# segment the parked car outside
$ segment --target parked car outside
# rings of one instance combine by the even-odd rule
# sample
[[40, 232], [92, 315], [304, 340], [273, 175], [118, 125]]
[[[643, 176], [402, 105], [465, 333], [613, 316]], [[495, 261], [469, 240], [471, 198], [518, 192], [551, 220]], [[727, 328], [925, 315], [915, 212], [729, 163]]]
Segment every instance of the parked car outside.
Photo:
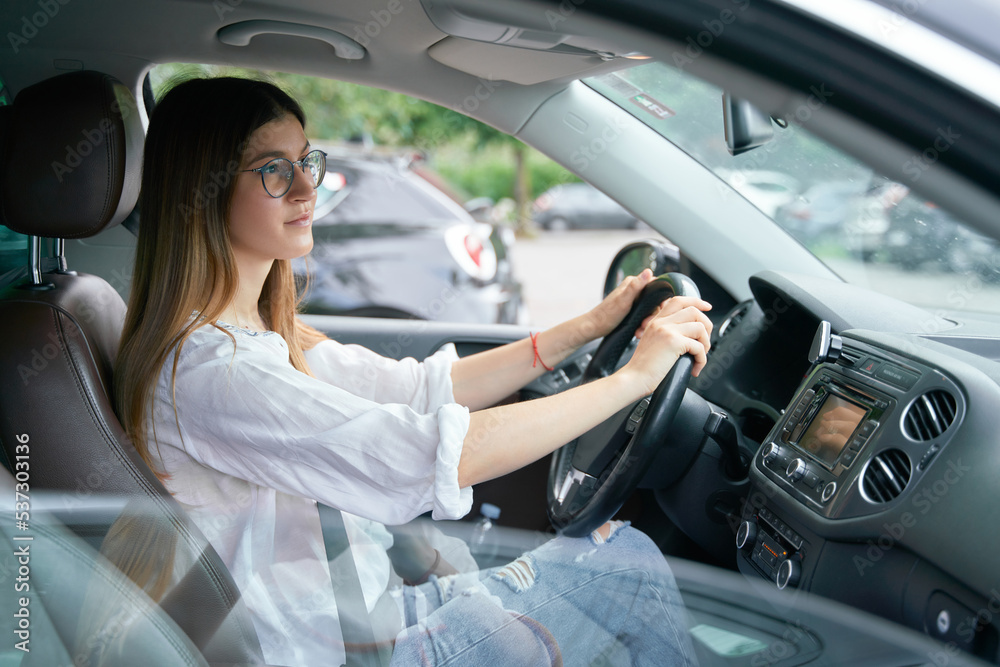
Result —
[[885, 247], [886, 237], [897, 205], [910, 190], [905, 186], [873, 174], [865, 174], [856, 178], [813, 183], [799, 196], [777, 208], [772, 217], [795, 238], [808, 246], [831, 241], [845, 249], [848, 253], [866, 261], [873, 261]]
[[731, 186], [769, 217], [773, 217], [778, 209], [792, 201], [801, 190], [801, 186], [798, 180], [791, 176], [777, 171], [755, 170], [749, 170], [727, 171], [721, 170], [716, 173], [724, 177]]
[[512, 237], [499, 227], [478, 220], [421, 174], [431, 173], [424, 164], [415, 169], [413, 153], [379, 156], [315, 142], [327, 150], [327, 174], [318, 191], [313, 230], [314, 247], [310, 255], [293, 263], [298, 277], [309, 282], [302, 304], [306, 313], [439, 320], [475, 323], [518, 323], [522, 316], [521, 286], [515, 278], [508, 253]]
[[538, 226], [551, 231], [563, 231], [571, 229], [596, 229], [600, 228], [621, 229], [638, 229], [643, 223], [612, 199], [587, 183], [567, 183], [552, 187], [536, 199], [533, 206], [533, 220]]
[[968, 274], [978, 275], [985, 280], [994, 281], [1000, 278], [1000, 267], [990, 260], [995, 257], [1000, 246], [994, 239], [969, 229], [958, 221], [947, 211], [917, 194], [911, 192], [891, 211], [889, 228], [886, 233], [880, 253], [884, 262], [895, 264], [908, 271], [929, 271], [941, 273]]
[[856, 181], [848, 180], [816, 183], [810, 186], [801, 194], [777, 209], [774, 216], [776, 222], [796, 238], [807, 245], [821, 239], [839, 229], [847, 218], [854, 198], [864, 190], [864, 184]]
[[864, 192], [850, 200], [847, 217], [843, 226], [844, 246], [850, 253], [864, 261], [872, 261], [884, 246], [886, 233], [890, 230], [890, 217], [897, 204], [910, 192], [906, 186], [881, 177], [873, 177]]

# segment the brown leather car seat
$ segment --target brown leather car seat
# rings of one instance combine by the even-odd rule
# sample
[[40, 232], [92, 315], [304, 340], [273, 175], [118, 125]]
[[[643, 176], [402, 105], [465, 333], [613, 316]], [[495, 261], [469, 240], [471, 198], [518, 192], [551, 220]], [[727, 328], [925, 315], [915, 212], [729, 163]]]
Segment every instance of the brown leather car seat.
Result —
[[[166, 536], [177, 551], [165, 560], [187, 568], [166, 573], [173, 583], [159, 604], [211, 664], [262, 664], [258, 639], [231, 575], [207, 541], [135, 452], [113, 412], [110, 397], [112, 369], [126, 307], [116, 291], [102, 278], [65, 271], [65, 260], [59, 257], [52, 272], [42, 273], [41, 239], [83, 238], [120, 223], [132, 211], [138, 196], [143, 136], [140, 114], [131, 91], [112, 77], [90, 70], [60, 75], [22, 90], [0, 121], [7, 123], [0, 178], [4, 222], [11, 230], [32, 236], [31, 273], [27, 282], [0, 291], [0, 440], [5, 467], [16, 473], [18, 436], [30, 444], [30, 489], [53, 491], [72, 528], [72, 514], [106, 495], [143, 511], [116, 519], [140, 524], [146, 533]], [[72, 645], [77, 628], [67, 620], [88, 613], [80, 609], [52, 616], [65, 645]], [[61, 596], [52, 586], [39, 587], [43, 605], [60, 605], [81, 595]], [[97, 544], [111, 521], [99, 528], [79, 526], [77, 534]], [[141, 556], [154, 559], [162, 554], [140, 552]], [[55, 240], [57, 256], [63, 244]]]

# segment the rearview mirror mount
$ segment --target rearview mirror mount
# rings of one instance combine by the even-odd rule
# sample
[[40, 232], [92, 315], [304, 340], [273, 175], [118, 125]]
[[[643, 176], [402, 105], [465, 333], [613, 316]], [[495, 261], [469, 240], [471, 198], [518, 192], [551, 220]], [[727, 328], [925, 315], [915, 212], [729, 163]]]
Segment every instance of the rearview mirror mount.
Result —
[[772, 140], [774, 135], [773, 126], [769, 115], [755, 107], [747, 101], [733, 97], [727, 92], [723, 92], [724, 129], [727, 147], [731, 155], [735, 156], [756, 148]]

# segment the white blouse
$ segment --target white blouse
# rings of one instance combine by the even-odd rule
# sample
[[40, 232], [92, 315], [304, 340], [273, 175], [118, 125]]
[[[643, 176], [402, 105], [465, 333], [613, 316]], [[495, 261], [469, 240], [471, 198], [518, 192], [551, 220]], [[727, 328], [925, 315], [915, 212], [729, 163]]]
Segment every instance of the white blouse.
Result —
[[391, 568], [386, 552], [393, 538], [382, 524], [401, 524], [429, 510], [435, 519], [456, 519], [470, 512], [472, 487], [458, 488], [457, 466], [470, 419], [468, 409], [455, 403], [449, 371], [457, 356], [450, 344], [423, 362], [389, 360], [363, 347], [324, 341], [305, 354], [315, 379], [295, 370], [288, 360], [287, 344], [277, 332], [256, 333], [223, 324], [235, 339], [208, 324], [193, 332], [179, 355], [176, 377], [176, 420], [170, 387], [173, 353], [164, 364], [154, 396], [149, 450], [167, 476], [165, 485], [183, 505], [228, 566], [253, 617], [266, 662], [276, 665], [342, 664], [345, 658], [316, 501], [342, 510], [369, 612], [389, 585]]

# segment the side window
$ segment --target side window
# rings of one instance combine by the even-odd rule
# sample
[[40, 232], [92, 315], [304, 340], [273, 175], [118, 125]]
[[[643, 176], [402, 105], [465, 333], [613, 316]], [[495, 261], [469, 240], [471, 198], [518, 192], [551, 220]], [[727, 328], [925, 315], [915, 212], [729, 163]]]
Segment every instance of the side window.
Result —
[[[306, 313], [368, 316], [476, 323], [517, 323], [541, 329], [577, 315], [600, 301], [608, 267], [617, 250], [631, 240], [659, 236], [608, 198], [582, 183], [569, 171], [511, 137], [449, 109], [398, 93], [338, 81], [276, 72], [263, 73], [195, 65], [161, 64], [149, 72], [151, 97], [159, 99], [175, 82], [191, 76], [263, 76], [283, 88], [302, 106], [307, 119], [306, 132], [312, 146], [327, 152], [327, 174], [317, 196], [313, 225], [314, 248], [307, 258], [292, 262], [297, 279], [308, 286], [301, 306]], [[580, 194], [563, 202], [554, 195], [569, 186]]]
[[4, 226], [0, 226], [0, 285], [5, 285], [13, 281], [13, 274], [27, 265], [28, 236], [14, 232]]
[[[26, 266], [27, 258], [28, 236], [14, 232], [0, 223], [0, 285], [6, 285], [12, 281], [14, 273]], [[6, 106], [12, 103], [12, 99], [4, 83], [0, 79], [0, 106]]]

